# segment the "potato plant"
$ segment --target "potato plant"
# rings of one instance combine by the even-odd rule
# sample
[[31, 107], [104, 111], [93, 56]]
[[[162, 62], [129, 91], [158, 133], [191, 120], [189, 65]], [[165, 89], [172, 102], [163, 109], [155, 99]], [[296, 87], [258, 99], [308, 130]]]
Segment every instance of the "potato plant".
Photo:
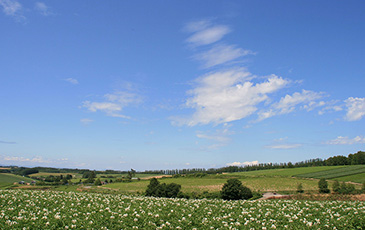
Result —
[[365, 203], [357, 201], [346, 202], [342, 201], [307, 201], [285, 200], [228, 201], [220, 200], [194, 200], [167, 198], [143, 197], [136, 197], [117, 195], [65, 192], [10, 190], [0, 190], [0, 229], [277, 229], [365, 229]]

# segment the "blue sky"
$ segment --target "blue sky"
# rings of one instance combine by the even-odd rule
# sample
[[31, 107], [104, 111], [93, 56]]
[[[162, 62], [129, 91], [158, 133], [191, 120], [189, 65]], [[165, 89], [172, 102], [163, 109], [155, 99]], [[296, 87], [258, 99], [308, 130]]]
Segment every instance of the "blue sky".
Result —
[[273, 162], [294, 162], [315, 158], [325, 158], [336, 155], [345, 155], [365, 149], [365, 63], [365, 3], [361, 1], [40, 1], [0, 0], [0, 106], [0, 165], [45, 166], [79, 168], [129, 170], [192, 168], [205, 168]]

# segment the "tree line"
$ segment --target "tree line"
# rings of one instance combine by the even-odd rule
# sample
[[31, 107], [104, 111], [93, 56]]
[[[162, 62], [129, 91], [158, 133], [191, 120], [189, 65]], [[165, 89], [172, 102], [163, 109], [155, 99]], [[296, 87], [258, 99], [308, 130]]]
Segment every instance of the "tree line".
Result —
[[[199, 173], [204, 174], [214, 174], [226, 172], [239, 172], [261, 170], [269, 169], [290, 168], [301, 167], [324, 166], [349, 165], [358, 165], [365, 164], [365, 152], [361, 151], [356, 152], [358, 153], [350, 154], [346, 157], [341, 155], [331, 157], [327, 159], [321, 159], [319, 158], [302, 161], [294, 163], [290, 162], [284, 163], [261, 163], [256, 165], [234, 166], [229, 166], [218, 168], [212, 168], [208, 169], [202, 168], [180, 169], [160, 170], [146, 170], [143, 172], [137, 172], [141, 174], [161, 174], [166, 175], [189, 174], [195, 174]], [[84, 175], [93, 172], [96, 174], [130, 174], [132, 171], [118, 171], [116, 170], [94, 171], [87, 169], [76, 169], [43, 167], [39, 167], [29, 168], [25, 167], [7, 166], [11, 169], [0, 169], [0, 173], [11, 173], [24, 176], [39, 172], [74, 174], [78, 173]], [[133, 170], [134, 174], [136, 171]]]
[[269, 169], [292, 168], [302, 167], [325, 166], [348, 165], [358, 165], [365, 164], [365, 152], [359, 151], [354, 154], [350, 154], [346, 157], [347, 156], [334, 156], [324, 160], [319, 158], [302, 161], [294, 163], [290, 162], [286, 163], [261, 163], [256, 165], [234, 166], [229, 166], [218, 168], [212, 168], [208, 169], [200, 168], [184, 169], [162, 170], [147, 170], [142, 173], [151, 174], [164, 174], [168, 175], [185, 174], [194, 174], [199, 173], [214, 174], [226, 172], [240, 172], [262, 170]]

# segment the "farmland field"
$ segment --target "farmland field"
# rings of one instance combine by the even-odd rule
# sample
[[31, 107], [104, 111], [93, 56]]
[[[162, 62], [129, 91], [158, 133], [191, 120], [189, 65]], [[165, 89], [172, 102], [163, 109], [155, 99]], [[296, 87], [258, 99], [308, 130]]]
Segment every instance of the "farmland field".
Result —
[[358, 183], [364, 183], [365, 181], [365, 173], [361, 173], [359, 174], [352, 175], [348, 176], [345, 176], [337, 178], [336, 179], [336, 180], [341, 181], [350, 181]]
[[[296, 191], [298, 183], [302, 183], [304, 190], [318, 190], [318, 181], [298, 178], [284, 177], [273, 178], [271, 177], [246, 177], [239, 180], [246, 186], [256, 191], [260, 190], [261, 192], [266, 191]], [[191, 193], [189, 192], [193, 192], [200, 193], [204, 191], [212, 192], [216, 192], [220, 191], [223, 185], [228, 180], [225, 178], [217, 178], [207, 176], [209, 177], [197, 178], [191, 178], [187, 177], [177, 178], [166, 178], [158, 180], [162, 183], [176, 183], [182, 185], [181, 191]], [[130, 183], [113, 183], [104, 186], [113, 189], [118, 189], [124, 192], [132, 193], [136, 192], [143, 193], [146, 189], [150, 181], [143, 180]], [[330, 185], [333, 182], [329, 182]]]
[[303, 167], [295, 168], [275, 169], [261, 170], [245, 172], [232, 173], [237, 175], [246, 176], [269, 176], [271, 177], [275, 176], [290, 177], [295, 176], [299, 174], [313, 173], [316, 172], [324, 171], [332, 169], [336, 169], [346, 167], [344, 166], [319, 166], [317, 167]]
[[33, 181], [33, 180], [29, 178], [16, 175], [12, 174], [4, 173], [0, 173], [0, 188], [3, 188], [11, 185], [15, 182], [26, 181], [24, 182], [29, 182]]
[[296, 175], [299, 177], [315, 178], [318, 179], [322, 178], [329, 179], [333, 179], [342, 177], [347, 176], [351, 176], [353, 175], [365, 173], [365, 165], [356, 165], [352, 166], [348, 166], [340, 168], [331, 169], [323, 171], [308, 173]]
[[258, 229], [273, 229], [277, 228], [298, 229], [365, 229], [365, 203], [357, 201], [304, 201], [282, 200], [236, 201], [210, 200], [192, 200], [126, 196], [84, 193], [63, 192], [27, 191], [21, 190], [0, 190], [0, 229], [7, 229], [130, 229]]

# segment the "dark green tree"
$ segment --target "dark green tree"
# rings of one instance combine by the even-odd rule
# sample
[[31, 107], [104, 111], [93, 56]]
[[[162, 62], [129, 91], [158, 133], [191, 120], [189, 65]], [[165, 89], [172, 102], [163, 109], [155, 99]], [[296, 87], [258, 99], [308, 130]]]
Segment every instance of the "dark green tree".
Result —
[[152, 178], [151, 180], [150, 178], [150, 183], [147, 187], [146, 192], [146, 196], [156, 196], [156, 192], [160, 184], [160, 183], [156, 178]]
[[175, 183], [171, 183], [166, 186], [166, 197], [171, 198], [176, 198], [178, 195], [181, 189], [181, 185]]
[[323, 178], [321, 178], [318, 183], [319, 191], [321, 193], [329, 193], [330, 191], [328, 188], [328, 182]]
[[221, 191], [221, 195], [222, 199], [229, 200], [233, 200], [248, 199], [252, 197], [252, 192], [249, 188], [242, 185], [241, 181], [240, 181], [237, 179], [229, 179], [223, 186], [222, 190]]
[[352, 184], [347, 184], [344, 182], [342, 182], [340, 188], [339, 193], [344, 194], [351, 194], [355, 192], [355, 186]]
[[304, 192], [303, 188], [302, 183], [299, 183], [297, 187], [297, 192], [299, 193], [303, 193]]
[[98, 186], [102, 185], [102, 184], [99, 178], [97, 178], [94, 183], [94, 184]]
[[335, 180], [335, 181], [332, 186], [332, 188], [333, 192], [338, 193], [340, 193], [340, 185], [339, 181]]

